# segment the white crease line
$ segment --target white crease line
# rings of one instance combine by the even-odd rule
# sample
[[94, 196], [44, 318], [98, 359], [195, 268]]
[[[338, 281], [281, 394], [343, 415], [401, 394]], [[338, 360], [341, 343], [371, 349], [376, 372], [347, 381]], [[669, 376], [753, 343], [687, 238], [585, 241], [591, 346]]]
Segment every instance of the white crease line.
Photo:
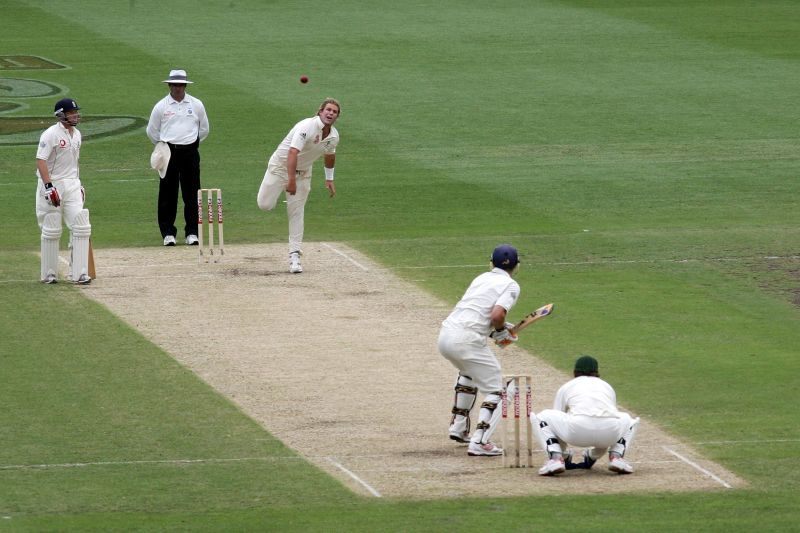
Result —
[[382, 497], [380, 493], [352, 472], [336, 461], [331, 457], [327, 457], [326, 459], [335, 466], [351, 477], [365, 488], [374, 496], [378, 498]]
[[726, 488], [733, 488], [731, 485], [714, 474], [696, 463], [678, 453], [666, 446], [661, 447], [666, 451], [697, 470], [716, 481]]
[[326, 243], [320, 243], [324, 246], [328, 248], [337, 254], [343, 257], [358, 267], [367, 272], [369, 269], [363, 265], [359, 263], [352, 258], [346, 254], [340, 251], [334, 247]]

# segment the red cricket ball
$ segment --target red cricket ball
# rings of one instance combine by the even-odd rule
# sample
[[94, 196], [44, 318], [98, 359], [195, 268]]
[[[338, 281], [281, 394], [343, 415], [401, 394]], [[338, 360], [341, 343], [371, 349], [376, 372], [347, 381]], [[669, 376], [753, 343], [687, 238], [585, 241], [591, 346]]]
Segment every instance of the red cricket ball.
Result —
[[300, 82], [304, 84], [308, 82], [309, 80], [310, 79], [306, 76], [304, 75], [300, 77]]

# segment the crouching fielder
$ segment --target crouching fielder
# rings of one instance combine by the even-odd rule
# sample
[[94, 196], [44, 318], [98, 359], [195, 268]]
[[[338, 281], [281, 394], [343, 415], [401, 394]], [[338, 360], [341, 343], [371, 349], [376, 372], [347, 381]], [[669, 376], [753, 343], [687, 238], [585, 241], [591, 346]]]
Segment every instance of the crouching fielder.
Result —
[[[488, 338], [494, 339], [496, 343], [506, 340], [517, 341], [508, 328], [514, 325], [505, 321], [507, 313], [517, 301], [520, 291], [518, 283], [512, 279], [519, 263], [517, 250], [509, 245], [501, 245], [494, 249], [492, 256], [492, 269], [474, 279], [454, 309], [442, 324], [438, 341], [438, 349], [458, 370], [449, 436], [452, 440], [468, 444], [468, 456], [502, 456], [503, 450], [490, 441], [501, 415], [502, 374], [499, 362], [487, 343]], [[470, 438], [470, 413], [475, 403], [479, 391], [483, 396], [475, 431]]]
[[80, 120], [79, 106], [73, 99], [65, 98], [55, 104], [54, 115], [58, 118], [58, 122], [43, 132], [37, 149], [36, 160], [38, 181], [36, 197], [36, 213], [41, 232], [41, 281], [48, 284], [56, 283], [58, 279], [59, 244], [62, 231], [62, 219], [70, 230], [70, 261], [69, 280], [79, 284], [88, 284], [91, 280], [88, 274], [89, 239], [91, 232], [88, 210], [84, 209], [84, 192], [80, 182], [78, 161], [81, 144], [81, 133], [76, 127]]
[[[639, 418], [634, 419], [628, 414], [617, 410], [615, 390], [608, 383], [599, 378], [598, 363], [594, 357], [584, 355], [577, 359], [574, 369], [574, 379], [566, 383], [557, 391], [553, 408], [531, 415], [533, 430], [541, 447], [548, 455], [548, 460], [539, 471], [540, 475], [548, 476], [558, 474], [570, 469], [588, 469], [608, 451], [609, 470], [622, 474], [633, 473], [633, 467], [622, 458], [632, 445]], [[583, 462], [573, 464], [571, 452], [567, 449], [567, 445], [586, 448], [583, 453]]]

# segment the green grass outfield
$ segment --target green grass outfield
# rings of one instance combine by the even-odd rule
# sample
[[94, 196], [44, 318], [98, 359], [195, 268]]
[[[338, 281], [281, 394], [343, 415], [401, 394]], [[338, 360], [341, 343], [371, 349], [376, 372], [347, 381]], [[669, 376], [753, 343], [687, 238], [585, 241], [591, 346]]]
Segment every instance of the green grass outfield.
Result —
[[[788, 1], [581, 1], [261, 2], [254, 0], [161, 3], [154, 0], [54, 2], [9, 0], [3, 8], [0, 55], [39, 55], [70, 68], [57, 70], [0, 70], [0, 103], [22, 104], [0, 116], [0, 339], [0, 530], [255, 530], [418, 531], [488, 530], [767, 531], [797, 530], [800, 481], [799, 279], [800, 73], [800, 4]], [[455, 302], [498, 242], [513, 242], [523, 253], [519, 313], [551, 300], [559, 306], [552, 322], [521, 342], [565, 371], [579, 352], [594, 353], [623, 403], [749, 481], [749, 488], [705, 493], [447, 500], [430, 502], [388, 501], [357, 496], [301, 459], [158, 348], [67, 284], [46, 287], [37, 283], [39, 233], [33, 212], [35, 145], [3, 145], [12, 116], [49, 117], [58, 96], [24, 97], [9, 90], [9, 78], [53, 83], [78, 100], [88, 121], [101, 116], [148, 117], [170, 68], [186, 68], [208, 110], [212, 132], [201, 148], [203, 185], [224, 188], [228, 243], [283, 242], [286, 235], [285, 213], [260, 213], [254, 201], [267, 158], [289, 127], [330, 95], [342, 100], [336, 198], [328, 201], [318, 175], [306, 213], [306, 240], [345, 241], [446, 301]], [[155, 214], [157, 179], [148, 166], [151, 144], [141, 130], [84, 141], [81, 160], [96, 247], [160, 246]]]

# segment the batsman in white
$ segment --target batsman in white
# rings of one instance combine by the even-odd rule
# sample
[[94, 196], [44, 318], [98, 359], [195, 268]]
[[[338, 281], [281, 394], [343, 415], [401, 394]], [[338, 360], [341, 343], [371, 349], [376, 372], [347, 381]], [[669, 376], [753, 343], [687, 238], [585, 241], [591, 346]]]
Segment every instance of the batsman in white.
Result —
[[301, 120], [289, 132], [271, 156], [257, 196], [258, 205], [261, 210], [270, 211], [274, 209], [281, 194], [285, 190], [289, 230], [289, 256], [291, 273], [302, 273], [302, 267], [300, 261], [304, 231], [304, 209], [309, 194], [313, 163], [324, 154], [325, 185], [331, 197], [335, 196], [334, 171], [336, 147], [339, 141], [338, 130], [333, 125], [340, 115], [340, 103], [332, 98], [327, 98], [320, 105], [316, 116]]
[[[576, 360], [573, 373], [574, 377], [557, 391], [553, 408], [531, 415], [531, 423], [539, 444], [549, 457], [539, 471], [539, 475], [550, 476], [572, 469], [590, 469], [598, 459], [608, 452], [609, 470], [621, 474], [631, 474], [634, 468], [622, 458], [632, 445], [639, 420], [617, 409], [615, 391], [610, 385], [599, 377], [598, 362], [594, 357], [583, 355]], [[583, 462], [572, 463], [572, 452], [568, 449], [568, 445], [584, 447]]]
[[57, 283], [59, 244], [62, 231], [62, 219], [70, 230], [70, 259], [69, 280], [79, 284], [87, 284], [91, 282], [88, 271], [89, 240], [91, 233], [88, 210], [84, 209], [85, 194], [79, 176], [79, 156], [82, 136], [77, 127], [81, 117], [78, 104], [73, 99], [65, 98], [55, 103], [54, 114], [59, 121], [43, 132], [40, 138], [36, 156], [38, 183], [36, 197], [36, 213], [41, 232], [41, 281], [48, 284]]
[[[519, 297], [520, 287], [512, 277], [517, 270], [519, 263], [517, 249], [505, 243], [495, 248], [491, 260], [491, 270], [480, 275], [474, 279], [459, 302], [442, 324], [438, 340], [438, 349], [459, 371], [455, 389], [455, 396], [449, 433], [450, 439], [463, 443], [469, 443], [468, 456], [502, 456], [503, 450], [490, 441], [502, 414], [500, 406], [503, 387], [501, 365], [488, 344], [490, 337], [498, 344], [504, 341], [516, 342], [517, 338], [509, 330], [514, 324], [506, 322], [506, 316]], [[479, 391], [483, 396], [475, 431], [470, 438], [470, 413], [475, 403]]]

